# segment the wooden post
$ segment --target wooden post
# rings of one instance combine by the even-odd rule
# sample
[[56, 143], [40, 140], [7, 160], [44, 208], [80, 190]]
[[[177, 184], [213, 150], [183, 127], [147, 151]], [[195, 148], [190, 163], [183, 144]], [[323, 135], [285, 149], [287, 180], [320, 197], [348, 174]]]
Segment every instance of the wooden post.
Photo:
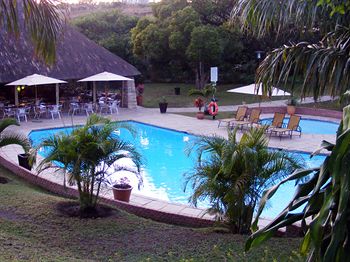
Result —
[[56, 105], [59, 105], [59, 85], [60, 84], [56, 83]]
[[96, 83], [97, 82], [93, 81], [93, 91], [92, 89], [93, 97], [93, 104], [96, 105], [97, 100], [97, 96]]
[[15, 86], [15, 105], [18, 106], [19, 104], [19, 97], [18, 93], [17, 86]]

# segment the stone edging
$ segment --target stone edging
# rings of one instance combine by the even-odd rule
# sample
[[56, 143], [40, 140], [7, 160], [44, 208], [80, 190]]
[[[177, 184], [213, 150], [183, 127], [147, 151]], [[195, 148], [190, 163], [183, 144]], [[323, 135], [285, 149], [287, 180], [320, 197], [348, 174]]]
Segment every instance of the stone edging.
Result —
[[[117, 208], [128, 212], [136, 215], [142, 217], [154, 220], [160, 222], [184, 226], [195, 227], [205, 227], [212, 226], [215, 221], [207, 219], [187, 216], [177, 214], [173, 214], [165, 212], [154, 210], [124, 202], [102, 197], [99, 198], [103, 203], [111, 205]], [[43, 178], [24, 168], [0, 156], [0, 165], [8, 169], [18, 176], [22, 178], [31, 184], [38, 186], [58, 195], [71, 198], [78, 198], [78, 190], [71, 188], [55, 183]]]

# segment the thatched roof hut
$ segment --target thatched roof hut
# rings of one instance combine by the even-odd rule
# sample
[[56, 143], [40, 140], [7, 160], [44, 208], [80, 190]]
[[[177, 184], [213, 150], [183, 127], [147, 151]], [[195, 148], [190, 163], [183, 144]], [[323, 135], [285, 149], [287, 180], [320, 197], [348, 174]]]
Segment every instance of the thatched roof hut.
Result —
[[[136, 68], [121, 58], [105, 49], [89, 39], [69, 25], [65, 25], [60, 36], [59, 35], [56, 50], [56, 60], [54, 64], [50, 66], [36, 56], [35, 57], [34, 46], [27, 34], [23, 32], [25, 29], [22, 23], [22, 34], [17, 38], [13, 35], [8, 34], [4, 28], [0, 28], [0, 86], [2, 91], [2, 95], [13, 97], [14, 89], [9, 87], [5, 88], [5, 84], [35, 73], [68, 81], [81, 79], [105, 71], [131, 78], [141, 73]], [[134, 82], [128, 81], [121, 86], [122, 100], [122, 105], [131, 108], [136, 107], [136, 99]], [[73, 91], [75, 89], [73, 84]]]
[[7, 83], [34, 73], [41, 74], [65, 80], [73, 80], [80, 79], [98, 73], [105, 71], [129, 77], [141, 74], [136, 68], [124, 60], [98, 45], [70, 26], [66, 25], [57, 43], [57, 50], [56, 61], [54, 65], [49, 66], [35, 56], [33, 45], [29, 38], [21, 35], [18, 39], [2, 30], [0, 32], [0, 83]]

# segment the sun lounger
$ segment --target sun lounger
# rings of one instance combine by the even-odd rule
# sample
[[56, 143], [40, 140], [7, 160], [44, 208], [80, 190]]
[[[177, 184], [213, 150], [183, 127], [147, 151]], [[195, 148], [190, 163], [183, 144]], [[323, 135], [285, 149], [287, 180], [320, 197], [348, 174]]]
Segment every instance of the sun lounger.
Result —
[[278, 135], [280, 138], [284, 135], [289, 135], [291, 139], [292, 138], [293, 132], [298, 132], [300, 137], [301, 135], [301, 128], [299, 125], [301, 117], [297, 115], [291, 115], [288, 123], [286, 127], [277, 127], [269, 129], [270, 135]]
[[231, 127], [238, 126], [236, 127], [240, 127], [243, 129], [244, 126], [248, 126], [252, 127], [254, 125], [258, 125], [258, 124], [260, 120], [261, 109], [255, 109], [257, 108], [253, 109], [252, 110], [247, 120], [241, 121], [236, 121], [232, 122]]
[[239, 106], [241, 107], [238, 107], [236, 115], [234, 119], [225, 119], [219, 120], [218, 127], [218, 128], [223, 124], [224, 124], [225, 122], [226, 126], [230, 126], [234, 123], [241, 122], [245, 122], [245, 120], [244, 120], [248, 107], [244, 106]]
[[267, 129], [277, 128], [281, 128], [283, 125], [283, 121], [285, 117], [285, 113], [283, 113], [275, 112], [273, 118], [271, 122], [258, 124], [257, 127], [262, 127]]

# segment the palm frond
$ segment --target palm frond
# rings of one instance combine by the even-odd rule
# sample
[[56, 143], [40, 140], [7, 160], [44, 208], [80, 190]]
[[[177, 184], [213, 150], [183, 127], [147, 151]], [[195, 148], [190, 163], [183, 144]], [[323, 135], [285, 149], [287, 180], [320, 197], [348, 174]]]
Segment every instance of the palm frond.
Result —
[[327, 32], [334, 29], [337, 24], [341, 24], [348, 20], [348, 16], [343, 14], [332, 12], [332, 8], [328, 5], [322, 4], [317, 0], [304, 1], [296, 0], [286, 0], [282, 1], [274, 0], [239, 0], [231, 12], [231, 20], [239, 20], [241, 23], [244, 29], [260, 37], [272, 32], [277, 32], [277, 34], [296, 28], [297, 28], [301, 31], [308, 29], [318, 28]]
[[292, 87], [293, 89], [295, 76], [300, 74], [304, 80], [302, 88], [302, 95], [305, 96], [312, 92], [315, 98], [325, 94], [334, 96], [344, 93], [347, 89], [350, 83], [349, 71], [350, 63], [349, 52], [350, 54], [350, 28], [338, 26], [335, 31], [330, 32], [321, 42], [314, 44], [304, 42], [296, 44], [286, 45], [272, 51], [264, 60], [260, 65], [257, 71], [257, 82], [263, 82], [264, 93], [268, 93], [273, 85], [277, 85], [281, 82], [287, 83], [287, 81], [292, 80]]
[[26, 136], [19, 134], [18, 134], [11, 132], [3, 132], [0, 137], [0, 148], [9, 145], [16, 144], [21, 146], [26, 153], [30, 151], [31, 146], [30, 142]]
[[54, 0], [44, 0], [38, 1], [34, 0], [12, 1], [0, 0], [0, 15], [1, 13], [0, 25], [6, 27], [7, 31], [18, 35], [21, 29], [20, 25], [21, 17], [24, 16], [24, 23], [34, 44], [36, 54], [47, 62], [51, 64], [55, 61], [56, 53], [56, 44], [58, 36], [61, 32], [63, 21], [62, 12], [60, 12]]

